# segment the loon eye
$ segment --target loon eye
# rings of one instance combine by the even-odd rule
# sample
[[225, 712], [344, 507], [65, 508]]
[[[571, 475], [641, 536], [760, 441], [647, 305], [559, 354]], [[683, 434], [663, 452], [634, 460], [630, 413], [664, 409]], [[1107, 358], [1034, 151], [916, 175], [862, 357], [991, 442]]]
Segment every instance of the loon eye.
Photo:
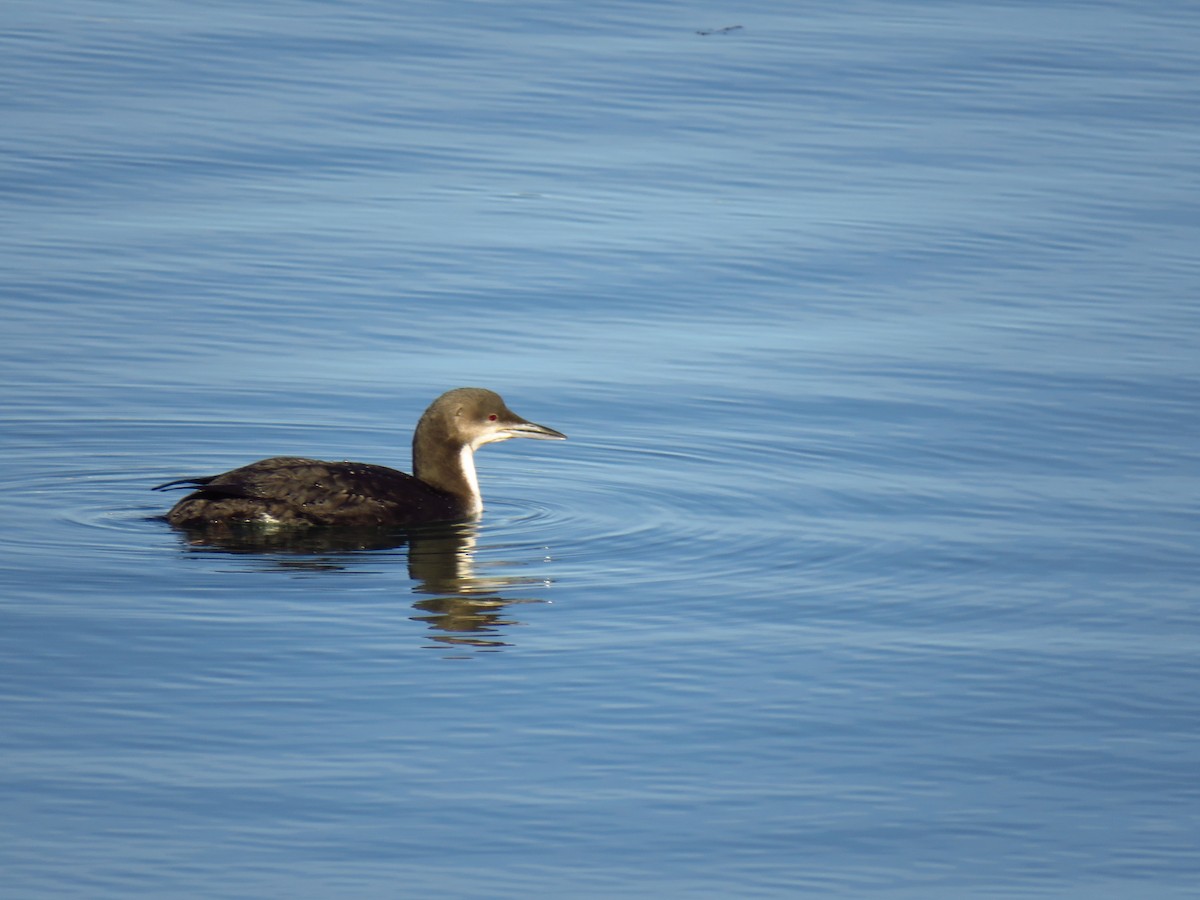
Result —
[[487, 417], [489, 421], [497, 421], [498, 417], [496, 414], [491, 414]]

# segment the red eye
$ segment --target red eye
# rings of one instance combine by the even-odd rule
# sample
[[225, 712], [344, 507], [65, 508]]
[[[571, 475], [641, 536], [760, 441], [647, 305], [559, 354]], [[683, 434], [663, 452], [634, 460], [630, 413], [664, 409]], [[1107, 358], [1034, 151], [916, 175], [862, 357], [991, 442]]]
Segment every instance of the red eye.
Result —
[[499, 417], [495, 414], [491, 414], [487, 417], [489, 421], [496, 421]]

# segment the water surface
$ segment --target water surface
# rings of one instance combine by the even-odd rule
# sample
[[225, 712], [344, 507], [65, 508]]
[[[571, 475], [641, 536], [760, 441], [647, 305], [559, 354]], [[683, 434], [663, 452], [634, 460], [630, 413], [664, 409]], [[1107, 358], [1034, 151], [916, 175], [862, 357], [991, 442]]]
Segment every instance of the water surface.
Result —
[[[612, 897], [1186, 897], [1200, 878], [1198, 480], [1197, 11], [1188, 4], [853, 4], [823, 11], [770, 2], [744, 13], [709, 4], [206, 4], [9, 4], [0, 55], [5, 127], [0, 133], [0, 478], [0, 800], [0, 888], [6, 897]], [[284, 453], [408, 466], [409, 429], [434, 395], [464, 383], [496, 388], [520, 414], [569, 434], [566, 444], [519, 442], [483, 449], [478, 460], [487, 509], [481, 522], [431, 533], [221, 547], [170, 530], [152, 485]]]

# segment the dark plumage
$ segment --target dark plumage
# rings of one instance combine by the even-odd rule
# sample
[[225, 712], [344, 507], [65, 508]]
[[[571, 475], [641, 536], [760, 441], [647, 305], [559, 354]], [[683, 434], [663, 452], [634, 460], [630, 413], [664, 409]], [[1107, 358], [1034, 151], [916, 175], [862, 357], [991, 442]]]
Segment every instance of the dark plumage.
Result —
[[243, 523], [262, 523], [290, 526], [334, 525], [355, 526], [400, 526], [457, 520], [478, 514], [482, 507], [472, 453], [484, 444], [519, 437], [564, 440], [566, 435], [516, 416], [496, 393], [482, 388], [458, 388], [439, 396], [421, 416], [413, 436], [413, 476], [381, 465], [353, 462], [332, 462], [296, 457], [272, 457], [214, 476], [182, 479], [157, 486], [156, 490], [183, 487], [198, 488], [178, 502], [166, 516], [171, 524], [186, 528]]

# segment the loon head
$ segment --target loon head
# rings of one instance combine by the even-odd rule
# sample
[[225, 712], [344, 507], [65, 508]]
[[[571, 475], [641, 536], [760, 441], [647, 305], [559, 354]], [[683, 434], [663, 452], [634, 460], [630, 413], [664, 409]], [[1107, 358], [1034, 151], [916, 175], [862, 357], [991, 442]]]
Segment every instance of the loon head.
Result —
[[485, 388], [457, 388], [442, 394], [425, 411], [417, 425], [417, 433], [429, 432], [447, 445], [469, 446], [473, 451], [486, 444], [522, 437], [540, 439], [563, 440], [567, 437], [558, 431], [530, 422], [509, 409], [499, 394]]
[[481, 446], [514, 438], [528, 438], [548, 440], [564, 440], [567, 436], [555, 430], [529, 421], [510, 410], [498, 394], [488, 389], [467, 387], [454, 389], [441, 395], [427, 409], [417, 424], [413, 439], [413, 475], [437, 488], [463, 497], [475, 512], [483, 509], [472, 454]]

